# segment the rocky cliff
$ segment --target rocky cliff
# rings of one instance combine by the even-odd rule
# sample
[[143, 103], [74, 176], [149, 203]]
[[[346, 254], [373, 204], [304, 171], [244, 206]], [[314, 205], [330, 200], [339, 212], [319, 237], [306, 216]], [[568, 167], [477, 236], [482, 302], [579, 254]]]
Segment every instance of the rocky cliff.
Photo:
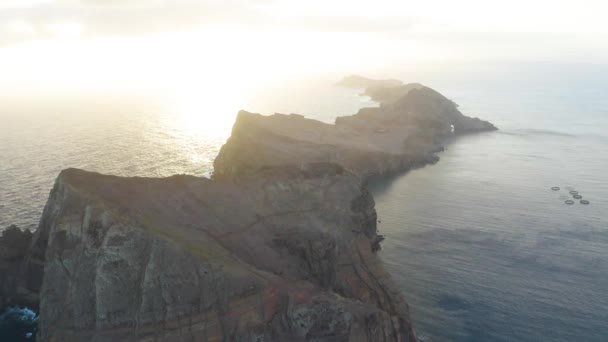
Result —
[[416, 341], [407, 305], [374, 252], [381, 238], [376, 232], [376, 215], [373, 198], [362, 185], [359, 177], [330, 162], [260, 169], [237, 178], [212, 180], [189, 176], [175, 176], [163, 179], [113, 177], [73, 169], [62, 171], [51, 193], [32, 246], [38, 254], [44, 245], [45, 264], [41, 292], [39, 338], [44, 341], [319, 341]]
[[366, 86], [363, 95], [369, 96], [373, 101], [383, 104], [393, 103], [408, 94], [411, 90], [416, 89], [421, 89], [425, 87], [419, 83], [409, 83], [411, 84], [399, 85], [390, 85], [382, 84], [378, 85]]
[[32, 239], [32, 233], [29, 231], [23, 231], [13, 225], [4, 230], [0, 238], [0, 315], [8, 306], [25, 306], [37, 308], [38, 304], [38, 300], [37, 293], [29, 291], [25, 288], [21, 287], [22, 279], [26, 279], [22, 275], [22, 266], [27, 256], [27, 252]]
[[337, 118], [334, 125], [324, 123], [293, 114], [289, 115], [279, 114], [267, 116], [242, 111], [238, 114], [231, 136], [222, 148], [214, 163], [214, 176], [219, 178], [245, 174], [272, 165], [294, 165], [311, 162], [335, 162], [363, 178], [408, 170], [413, 167], [435, 162], [439, 159], [434, 153], [442, 149], [441, 143], [451, 135], [492, 130], [497, 129], [490, 122], [464, 116], [453, 102], [434, 90], [423, 87], [413, 87], [397, 100], [378, 107], [361, 109], [356, 115]]

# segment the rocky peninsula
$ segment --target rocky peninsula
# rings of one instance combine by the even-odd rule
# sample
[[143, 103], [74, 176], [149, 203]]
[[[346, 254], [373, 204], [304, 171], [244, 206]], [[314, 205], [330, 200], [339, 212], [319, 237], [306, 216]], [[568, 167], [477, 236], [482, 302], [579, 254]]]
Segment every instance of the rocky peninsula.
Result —
[[[465, 116], [459, 111], [456, 104], [431, 88], [414, 86], [406, 86], [409, 90], [397, 100], [384, 103], [380, 107], [364, 108], [352, 116], [338, 117], [333, 125], [314, 120], [295, 114], [278, 114], [267, 116], [241, 111], [238, 115], [230, 137], [219, 153], [214, 163], [214, 176], [218, 178], [242, 175], [265, 167], [277, 165], [297, 165], [310, 162], [330, 162], [339, 164], [364, 179], [408, 170], [414, 167], [436, 162], [439, 158], [434, 154], [443, 149], [442, 142], [453, 135], [496, 130], [495, 126], [486, 121]], [[384, 87], [389, 91], [396, 87]]]
[[[213, 179], [182, 175], [165, 178], [116, 177], [74, 169], [62, 170], [55, 183], [34, 236], [14, 229], [4, 232], [0, 245], [0, 267], [3, 279], [0, 295], [1, 305], [20, 304], [39, 309], [39, 341], [417, 341], [407, 303], [376, 255], [383, 237], [377, 234], [374, 200], [364, 185], [367, 178], [401, 171], [435, 161], [442, 142], [451, 135], [497, 129], [490, 123], [462, 115], [454, 103], [432, 89], [415, 86], [398, 99], [374, 108], [361, 109], [356, 115], [338, 118], [333, 125], [293, 115], [264, 116], [243, 111], [238, 114], [232, 133], [215, 160]], [[402, 87], [401, 82], [382, 87]]]

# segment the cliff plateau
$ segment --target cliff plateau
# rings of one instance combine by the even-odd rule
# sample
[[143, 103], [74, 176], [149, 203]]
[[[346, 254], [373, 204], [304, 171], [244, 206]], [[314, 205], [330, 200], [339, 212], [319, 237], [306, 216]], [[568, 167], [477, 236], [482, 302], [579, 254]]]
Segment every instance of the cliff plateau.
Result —
[[374, 252], [381, 238], [376, 232], [376, 216], [373, 199], [357, 177], [336, 164], [319, 163], [263, 169], [239, 178], [215, 181], [191, 176], [175, 176], [163, 179], [114, 177], [72, 169], [62, 171], [51, 193], [32, 245], [45, 246], [44, 278], [41, 287], [39, 339], [43, 341], [226, 341], [416, 341], [407, 305]]

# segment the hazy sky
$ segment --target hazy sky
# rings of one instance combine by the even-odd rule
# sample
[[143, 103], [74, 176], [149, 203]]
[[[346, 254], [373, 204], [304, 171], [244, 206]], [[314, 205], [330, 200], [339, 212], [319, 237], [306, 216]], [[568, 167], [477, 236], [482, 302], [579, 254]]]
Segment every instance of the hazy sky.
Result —
[[475, 0], [428, 0], [424, 1], [392, 0], [361, 1], [353, 0], [215, 0], [209, 1], [175, 0], [0, 0], [0, 21], [2, 28], [2, 39], [4, 44], [30, 39], [81, 35], [144, 34], [153, 32], [182, 30], [197, 27], [238, 27], [250, 29], [295, 29], [329, 31], [399, 33], [399, 31], [451, 33], [455, 32], [562, 33], [585, 33], [589, 34], [608, 33], [608, 21], [604, 19], [608, 9], [607, 2], [600, 0], [515, 0], [507, 1]]
[[259, 79], [272, 70], [275, 74], [298, 71], [356, 71], [408, 63], [446, 64], [460, 62], [516, 61], [603, 62], [608, 61], [608, 0], [519, 0], [501, 1], [479, 0], [382, 0], [368, 1], [346, 0], [212, 0], [0, 0], [0, 72], [4, 75], [0, 84], [67, 83], [88, 80], [113, 83], [119, 78], [146, 80], [156, 78], [179, 80], [175, 75], [191, 74], [196, 77], [215, 73], [219, 77], [229, 71]]

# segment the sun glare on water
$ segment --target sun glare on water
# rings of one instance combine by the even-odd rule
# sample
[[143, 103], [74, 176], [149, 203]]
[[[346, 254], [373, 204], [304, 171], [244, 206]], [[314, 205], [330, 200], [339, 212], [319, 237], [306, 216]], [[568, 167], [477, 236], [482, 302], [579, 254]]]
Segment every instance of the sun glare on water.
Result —
[[162, 96], [177, 128], [193, 134], [228, 134], [238, 109], [246, 109], [246, 104], [258, 93], [290, 79], [317, 73], [346, 71], [360, 64], [368, 56], [355, 48], [365, 43], [360, 36], [347, 33], [252, 31], [221, 29], [202, 29], [197, 31], [128, 37], [76, 38], [80, 28], [72, 24], [56, 27], [65, 38], [46, 41], [32, 41], [0, 49], [0, 71], [3, 75], [0, 84], [3, 93], [34, 92], [42, 94], [66, 93], [70, 94], [116, 92], [126, 93], [151, 91]]

